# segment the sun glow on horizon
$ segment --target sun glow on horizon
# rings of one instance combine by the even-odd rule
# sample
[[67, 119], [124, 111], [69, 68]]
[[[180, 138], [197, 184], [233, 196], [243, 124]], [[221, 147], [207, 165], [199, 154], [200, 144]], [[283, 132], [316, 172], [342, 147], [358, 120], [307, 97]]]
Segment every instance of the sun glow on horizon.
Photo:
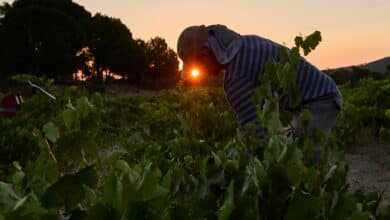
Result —
[[[91, 79], [91, 76], [88, 76], [84, 74], [81, 70], [76, 71], [78, 72], [73, 73], [73, 79], [81, 81], [85, 81]], [[125, 78], [125, 79], [127, 78], [123, 76], [115, 73], [110, 73], [106, 71], [103, 71], [103, 79], [107, 79], [105, 78], [110, 77], [116, 80], [120, 80]]]

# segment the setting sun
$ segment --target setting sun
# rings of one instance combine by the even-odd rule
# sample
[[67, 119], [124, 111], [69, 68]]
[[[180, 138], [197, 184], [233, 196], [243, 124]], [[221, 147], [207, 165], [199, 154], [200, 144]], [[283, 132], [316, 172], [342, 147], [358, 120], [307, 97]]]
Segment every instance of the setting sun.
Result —
[[191, 75], [191, 76], [195, 78], [199, 76], [199, 70], [196, 69], [192, 70]]

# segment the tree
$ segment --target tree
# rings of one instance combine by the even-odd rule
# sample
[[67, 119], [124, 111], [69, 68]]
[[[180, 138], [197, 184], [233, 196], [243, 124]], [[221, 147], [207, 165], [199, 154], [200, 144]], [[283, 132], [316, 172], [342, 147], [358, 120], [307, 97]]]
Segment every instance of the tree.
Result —
[[138, 84], [141, 82], [141, 78], [147, 69], [148, 62], [146, 52], [136, 41], [131, 41], [133, 42], [129, 45], [132, 47], [133, 54], [132, 52], [130, 61], [131, 62], [133, 67], [133, 73], [127, 75], [130, 82]]
[[113, 18], [100, 14], [96, 14], [93, 18], [91, 23], [89, 32], [90, 32], [88, 48], [91, 54], [91, 58], [93, 73], [95, 73], [98, 79], [103, 80], [103, 73], [111, 74], [112, 73], [120, 74], [136, 80], [135, 76], [146, 68], [146, 56], [144, 52], [132, 38], [132, 35], [130, 31], [119, 19]]
[[179, 79], [179, 72], [178, 68], [179, 62], [176, 53], [170, 48], [169, 48], [164, 38], [159, 37], [155, 37], [148, 41], [149, 42], [138, 41], [138, 44], [142, 46], [146, 52], [148, 60], [148, 67], [146, 72], [143, 78], [144, 84], [148, 84], [146, 85], [153, 88], [162, 88], [171, 86], [175, 84]]
[[11, 5], [9, 3], [5, 2], [1, 5], [0, 6], [0, 18], [3, 18], [5, 14], [11, 7]]
[[75, 54], [82, 49], [85, 41], [85, 25], [90, 18], [90, 14], [84, 8], [69, 0], [16, 0], [11, 6], [6, 9], [3, 17], [0, 21], [1, 25], [0, 32], [0, 71], [7, 74], [20, 73], [28, 73], [38, 75], [44, 75], [50, 77], [60, 77], [69, 76], [79, 68]]

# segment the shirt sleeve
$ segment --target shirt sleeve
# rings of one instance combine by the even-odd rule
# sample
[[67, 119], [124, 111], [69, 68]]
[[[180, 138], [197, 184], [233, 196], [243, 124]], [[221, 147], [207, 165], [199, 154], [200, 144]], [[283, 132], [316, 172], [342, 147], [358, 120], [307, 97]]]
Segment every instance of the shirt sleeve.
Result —
[[256, 113], [256, 109], [255, 105], [253, 101], [253, 96], [255, 91], [255, 87], [251, 81], [244, 77], [235, 77], [228, 80], [225, 85], [225, 89], [229, 103], [232, 107], [234, 111], [241, 129], [247, 125], [251, 123], [255, 125], [257, 134], [259, 138], [264, 139], [264, 130], [261, 125], [257, 117]]

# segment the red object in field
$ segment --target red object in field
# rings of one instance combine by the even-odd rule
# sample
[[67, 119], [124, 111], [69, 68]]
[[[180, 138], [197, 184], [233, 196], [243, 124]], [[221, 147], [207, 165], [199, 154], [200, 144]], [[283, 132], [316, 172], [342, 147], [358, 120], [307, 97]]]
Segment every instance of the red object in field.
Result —
[[16, 112], [20, 109], [22, 102], [23, 104], [23, 99], [21, 95], [17, 93], [13, 93], [6, 96], [2, 99], [1, 104], [0, 111], [3, 115], [4, 116], [8, 118], [11, 118], [16, 116]]

